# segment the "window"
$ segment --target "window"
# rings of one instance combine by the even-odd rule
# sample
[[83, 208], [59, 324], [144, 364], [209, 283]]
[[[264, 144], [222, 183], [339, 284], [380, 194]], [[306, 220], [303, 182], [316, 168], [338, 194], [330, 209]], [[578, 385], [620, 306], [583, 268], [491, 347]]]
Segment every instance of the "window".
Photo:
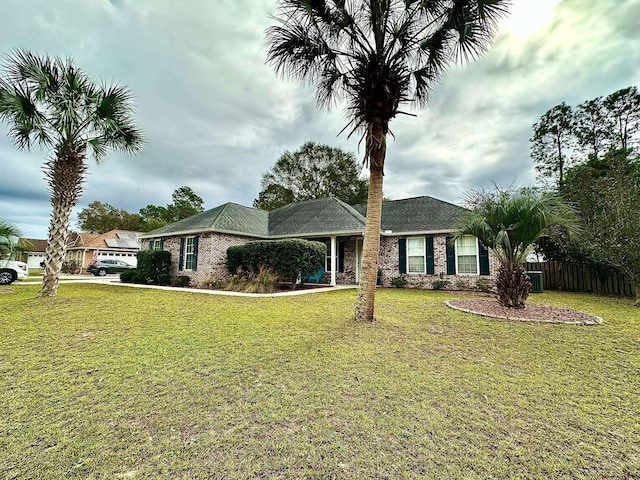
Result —
[[456, 261], [456, 270], [458, 274], [478, 274], [479, 267], [478, 264], [478, 243], [476, 237], [469, 235], [465, 235], [458, 238], [455, 243]]
[[325, 267], [325, 272], [331, 272], [331, 242], [329, 241], [323, 241], [323, 242], [326, 246]]
[[158, 239], [156, 240], [154, 240], [150, 241], [150, 249], [153, 250], [162, 250], [162, 241]]
[[187, 270], [193, 270], [194, 263], [195, 241], [195, 237], [187, 237], [185, 240], [185, 248], [184, 252], [185, 258], [184, 256], [185, 268]]
[[406, 239], [407, 251], [407, 273], [426, 273], [425, 237], [411, 237]]

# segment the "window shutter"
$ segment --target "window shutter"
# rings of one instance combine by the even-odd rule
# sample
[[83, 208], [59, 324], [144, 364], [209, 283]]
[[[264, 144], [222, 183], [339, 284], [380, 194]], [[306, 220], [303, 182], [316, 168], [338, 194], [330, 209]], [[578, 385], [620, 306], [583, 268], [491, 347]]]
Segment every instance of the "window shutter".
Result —
[[164, 250], [164, 241], [162, 238], [160, 241], [160, 250]]
[[193, 266], [192, 270], [195, 271], [197, 270], [198, 250], [199, 236], [195, 236], [194, 238], [194, 242], [193, 246], [194, 250], [193, 255]]
[[339, 241], [338, 244], [338, 272], [343, 274], [344, 270], [344, 260], [345, 246], [343, 241]]
[[489, 275], [490, 273], [489, 260], [489, 256], [488, 249], [483, 245], [479, 241], [479, 257], [480, 275]]
[[154, 249], [153, 248], [154, 241], [152, 239], [150, 242], [149, 240], [149, 244], [148, 249], [150, 250]]
[[181, 238], [180, 241], [179, 259], [178, 266], [178, 270], [181, 271], [183, 270], [184, 260], [185, 239], [186, 238]]
[[447, 275], [456, 275], [455, 264], [455, 248], [453, 238], [451, 235], [446, 238], [446, 248], [447, 270]]
[[434, 252], [433, 237], [426, 237], [426, 262], [427, 274], [435, 274], [434, 261]]
[[403, 274], [407, 272], [406, 248], [406, 239], [398, 239], [399, 261], [399, 272]]

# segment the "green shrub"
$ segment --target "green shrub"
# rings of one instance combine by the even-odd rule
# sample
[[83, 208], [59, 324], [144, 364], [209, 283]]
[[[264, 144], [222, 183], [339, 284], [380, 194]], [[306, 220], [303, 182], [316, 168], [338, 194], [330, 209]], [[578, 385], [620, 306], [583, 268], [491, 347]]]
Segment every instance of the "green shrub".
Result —
[[157, 285], [170, 285], [171, 283], [171, 275], [167, 273], [165, 274], [160, 274], [158, 277], [157, 281]]
[[491, 279], [482, 277], [477, 279], [476, 284], [476, 288], [482, 292], [487, 293], [491, 293], [493, 289], [493, 283]]
[[178, 287], [185, 287], [189, 286], [191, 282], [191, 278], [188, 276], [184, 275], [180, 275], [180, 276], [171, 277], [171, 283], [170, 281], [171, 286]]
[[170, 252], [162, 250], [140, 250], [137, 255], [137, 270], [140, 277], [144, 278], [146, 283], [157, 284], [159, 276], [169, 274], [171, 258]]
[[130, 269], [132, 270], [127, 270], [121, 273], [120, 276], [120, 281], [123, 283], [133, 283], [134, 279], [138, 274], [137, 270], [135, 269]]
[[397, 288], [404, 288], [408, 284], [408, 280], [407, 280], [405, 275], [404, 274], [400, 274], [399, 276], [391, 278], [390, 282], [392, 286], [396, 287]]
[[146, 285], [148, 283], [145, 277], [142, 276], [138, 274], [132, 277], [132, 279], [133, 283], [138, 284], [144, 284]]
[[432, 283], [432, 288], [435, 290], [440, 290], [447, 289], [445, 288], [452, 283], [449, 280], [445, 279], [440, 279], [438, 280], [434, 280]]
[[320, 242], [295, 239], [288, 240], [266, 241], [249, 242], [243, 245], [230, 247], [227, 251], [227, 263], [229, 272], [234, 273], [239, 269], [245, 274], [250, 271], [259, 272], [262, 267], [285, 281], [291, 282], [294, 289], [299, 277], [303, 278], [315, 272], [324, 265], [326, 254], [326, 245]]
[[61, 273], [70, 274], [78, 274], [80, 270], [80, 268], [79, 264], [75, 261], [69, 261], [67, 262], [63, 262], [62, 266], [61, 267]]

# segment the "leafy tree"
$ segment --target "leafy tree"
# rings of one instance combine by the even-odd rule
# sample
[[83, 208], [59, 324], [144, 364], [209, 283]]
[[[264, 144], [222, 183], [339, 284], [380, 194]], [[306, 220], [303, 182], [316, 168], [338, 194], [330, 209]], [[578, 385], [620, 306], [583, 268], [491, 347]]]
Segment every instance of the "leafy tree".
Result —
[[469, 196], [470, 211], [462, 218], [458, 235], [474, 235], [487, 247], [493, 250], [501, 265], [497, 276], [496, 283], [499, 303], [505, 307], [522, 308], [530, 290], [531, 282], [522, 265], [525, 261], [533, 243], [541, 237], [551, 235], [559, 225], [570, 231], [575, 229], [577, 222], [574, 211], [556, 193], [528, 188], [517, 190], [512, 189], [502, 190], [496, 187], [495, 191], [490, 192], [482, 191], [471, 192]]
[[597, 98], [583, 102], [574, 110], [573, 127], [573, 131], [576, 139], [577, 149], [581, 151], [583, 160], [592, 156], [597, 160], [609, 147], [611, 143], [609, 140], [613, 126], [611, 121], [607, 114], [602, 96]]
[[291, 190], [279, 184], [270, 184], [260, 192], [258, 198], [254, 200], [253, 205], [256, 208], [269, 211], [282, 207], [295, 202], [295, 196]]
[[272, 210], [288, 204], [294, 202], [327, 197], [335, 197], [351, 205], [366, 202], [368, 189], [366, 179], [359, 178], [360, 168], [354, 154], [326, 145], [319, 144], [310, 141], [305, 143], [300, 149], [294, 152], [285, 151], [271, 170], [263, 175], [261, 184], [263, 189], [254, 203], [254, 207], [266, 210]]
[[142, 218], [140, 214], [130, 213], [123, 209], [119, 209], [107, 203], [103, 203], [99, 201], [92, 202], [78, 214], [78, 226], [83, 231], [101, 234], [114, 229], [122, 230], [139, 231], [141, 228]]
[[204, 211], [204, 204], [203, 199], [196, 194], [189, 186], [182, 186], [175, 190], [172, 195], [173, 202], [166, 206], [148, 205], [139, 211], [142, 218], [141, 230], [147, 232], [174, 222], [194, 215]]
[[640, 94], [636, 86], [632, 86], [619, 90], [607, 96], [603, 102], [610, 120], [614, 127], [613, 131], [613, 147], [617, 149], [629, 149], [636, 145], [638, 141], [637, 135], [640, 129]]
[[640, 214], [640, 165], [638, 159], [633, 157], [630, 150], [613, 150], [606, 153], [600, 161], [590, 160], [587, 164], [574, 167], [567, 172], [567, 182], [564, 194], [577, 207], [582, 225], [580, 234], [572, 239], [561, 238], [553, 243], [543, 245], [541, 249], [548, 258], [556, 258], [574, 263], [582, 263], [602, 273], [612, 269], [622, 272], [635, 281], [636, 287], [636, 305], [640, 304]]
[[572, 128], [573, 116], [571, 107], [563, 102], [544, 113], [539, 122], [533, 125], [534, 134], [531, 140], [531, 155], [536, 165], [536, 169], [542, 179], [548, 178], [553, 179], [558, 187], [563, 186], [565, 169], [569, 167], [570, 153], [574, 141]]
[[47, 148], [51, 154], [44, 164], [53, 210], [51, 215], [41, 296], [54, 296], [57, 292], [59, 277], [64, 257], [71, 213], [81, 194], [83, 181], [88, 168], [87, 159], [92, 154], [98, 163], [105, 158], [111, 148], [132, 154], [142, 147], [143, 137], [132, 121], [133, 99], [129, 90], [121, 86], [95, 83], [69, 59], [52, 58], [18, 49], [5, 58], [4, 73], [0, 78], [0, 119], [10, 125], [9, 135], [20, 149], [29, 148], [34, 144]]
[[346, 98], [350, 133], [361, 132], [364, 140], [364, 163], [369, 169], [369, 183], [367, 221], [365, 229], [361, 277], [355, 315], [358, 320], [373, 321], [381, 222], [383, 175], [390, 121], [401, 113], [401, 105], [413, 102], [424, 107], [431, 91], [441, 79], [449, 64], [456, 60], [468, 60], [485, 51], [490, 42], [499, 18], [506, 13], [507, 0], [432, 0], [367, 0], [347, 2], [332, 0], [281, 0], [276, 25], [267, 30], [269, 47], [267, 59], [279, 73], [315, 83], [317, 104], [328, 107], [341, 98]]
[[181, 186], [173, 192], [172, 197], [173, 203], [169, 204], [166, 209], [166, 215], [165, 220], [169, 223], [175, 222], [179, 220], [187, 218], [204, 211], [204, 204], [203, 199], [199, 196], [188, 186]]

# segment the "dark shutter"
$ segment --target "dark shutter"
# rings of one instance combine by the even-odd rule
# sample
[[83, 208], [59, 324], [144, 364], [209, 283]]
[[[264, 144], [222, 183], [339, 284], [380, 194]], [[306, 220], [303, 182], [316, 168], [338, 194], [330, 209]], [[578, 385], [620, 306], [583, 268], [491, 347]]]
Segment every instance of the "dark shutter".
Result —
[[193, 263], [192, 261], [193, 266], [192, 270], [195, 271], [197, 270], [198, 250], [199, 237], [195, 235], [193, 243]]
[[433, 237], [426, 237], [426, 262], [427, 274], [435, 274], [434, 261], [434, 250]]
[[185, 239], [181, 238], [180, 241], [179, 259], [178, 266], [178, 270], [181, 271], [183, 270], [184, 258]]
[[343, 274], [344, 270], [344, 262], [345, 246], [343, 241], [339, 241], [338, 244], [338, 272]]
[[479, 257], [480, 275], [489, 275], [490, 273], [489, 260], [489, 256], [488, 249], [483, 245], [479, 241]]
[[164, 250], [164, 241], [162, 238], [160, 241], [160, 250]]
[[399, 261], [399, 273], [407, 273], [406, 245], [406, 239], [398, 239]]
[[154, 242], [152, 239], [150, 242], [149, 240], [149, 245], [148, 249], [151, 250], [153, 249]]
[[455, 248], [453, 238], [451, 235], [446, 238], [446, 248], [447, 270], [447, 275], [455, 275], [456, 271], [455, 266]]

